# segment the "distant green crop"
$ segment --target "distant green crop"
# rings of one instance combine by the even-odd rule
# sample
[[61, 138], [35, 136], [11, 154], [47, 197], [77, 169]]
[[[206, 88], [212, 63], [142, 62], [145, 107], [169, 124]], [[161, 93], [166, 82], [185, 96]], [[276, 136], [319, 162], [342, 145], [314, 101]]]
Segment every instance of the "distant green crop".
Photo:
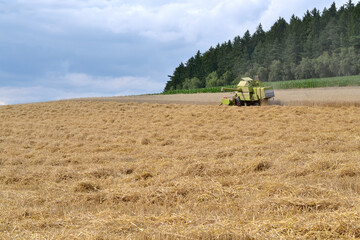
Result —
[[266, 86], [273, 86], [275, 90], [276, 89], [282, 89], [303, 88], [309, 88], [330, 87], [334, 87], [355, 86], [360, 86], [360, 75], [357, 75], [353, 76], [334, 77], [328, 78], [316, 78], [312, 79], [294, 80], [287, 81], [267, 82], [262, 83]]
[[[305, 88], [309, 88], [332, 87], [356, 86], [360, 86], [360, 75], [355, 75], [353, 76], [334, 77], [328, 78], [316, 78], [312, 79], [292, 80], [287, 81], [265, 82], [262, 83], [266, 86], [273, 86], [274, 89], [282, 89]], [[173, 90], [161, 93], [162, 94], [180, 94], [203, 93], [210, 93], [221, 92], [221, 87], [212, 87], [210, 88], [188, 89]], [[236, 86], [224, 86], [232, 88]]]

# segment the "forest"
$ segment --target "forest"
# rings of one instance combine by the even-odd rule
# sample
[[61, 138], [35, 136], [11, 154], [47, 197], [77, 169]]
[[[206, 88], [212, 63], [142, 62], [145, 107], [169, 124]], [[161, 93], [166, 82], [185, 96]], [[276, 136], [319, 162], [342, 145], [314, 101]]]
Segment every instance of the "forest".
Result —
[[360, 1], [356, 4], [351, 0], [338, 9], [334, 1], [329, 8], [325, 8], [322, 12], [315, 8], [311, 11], [307, 11], [301, 19], [293, 14], [288, 23], [282, 16], [275, 22], [269, 30], [265, 32], [260, 23], [252, 35], [248, 29], [243, 36], [237, 36], [232, 40], [220, 43], [203, 53], [199, 51], [185, 63], [181, 63], [175, 69], [165, 87], [164, 92], [180, 89], [190, 89], [220, 86], [236, 84], [241, 76], [259, 77], [260, 80], [265, 82], [302, 79], [355, 75], [360, 73], [360, 60], [359, 56], [360, 46]]

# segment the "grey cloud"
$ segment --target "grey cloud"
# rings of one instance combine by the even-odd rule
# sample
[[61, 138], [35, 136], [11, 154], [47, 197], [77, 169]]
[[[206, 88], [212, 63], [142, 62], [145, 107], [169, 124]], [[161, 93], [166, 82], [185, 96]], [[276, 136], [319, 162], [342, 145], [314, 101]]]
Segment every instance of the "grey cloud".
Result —
[[181, 39], [190, 42], [201, 40], [210, 35], [214, 36], [213, 32], [220, 33], [225, 31], [227, 35], [235, 29], [239, 29], [244, 22], [256, 20], [266, 8], [270, 1], [260, 1], [252, 0], [248, 1], [240, 0], [231, 0], [216, 1], [210, 0], [205, 2], [201, 0], [173, 1], [157, 1], [145, 4], [145, 1], [107, 1], [103, 0], [91, 1], [43, 1], [35, 0], [21, 1], [17, 0], [8, 7], [10, 12], [6, 16], [12, 21], [27, 25], [31, 28], [37, 28], [50, 33], [61, 35], [74, 28], [107, 30], [116, 34], [135, 33], [158, 41], [165, 42]]
[[[42, 84], [36, 86], [22, 87], [0, 87], [0, 105], [9, 104], [14, 104], [28, 102], [36, 102], [62, 99], [86, 97], [96, 97], [120, 95], [133, 95], [139, 92], [155, 93], [163, 85], [147, 78], [137, 77], [123, 77], [115, 78], [103, 76], [104, 77], [95, 77], [82, 73], [69, 73], [64, 75], [56, 74], [49, 74], [46, 79], [40, 79], [38, 82]], [[54, 84], [49, 84], [49, 82], [57, 82]], [[49, 81], [50, 79], [56, 81]], [[15, 99], [14, 96], [18, 96]]]
[[20, 0], [0, 1], [0, 75], [0, 102], [15, 103], [47, 100], [57, 98], [148, 93], [161, 91], [165, 85], [168, 76], [181, 61], [186, 61], [199, 50], [203, 52], [220, 42], [232, 39], [237, 35], [243, 35], [248, 28], [252, 33], [260, 22], [269, 27], [280, 15], [287, 19], [294, 13], [302, 15], [305, 11], [315, 6], [320, 9], [331, 4], [331, 0], [317, 1], [300, 1], [290, 0], [285, 3], [281, 0], [206, 0], [174, 0], [170, 1], [160, 0], [151, 1], [145, 0], [62, 0]]

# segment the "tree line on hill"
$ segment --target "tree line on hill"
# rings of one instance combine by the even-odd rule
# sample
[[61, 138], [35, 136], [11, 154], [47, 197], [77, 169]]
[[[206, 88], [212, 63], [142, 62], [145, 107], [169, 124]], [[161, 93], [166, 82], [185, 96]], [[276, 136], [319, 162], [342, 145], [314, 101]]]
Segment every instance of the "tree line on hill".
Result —
[[240, 76], [258, 76], [261, 81], [275, 81], [351, 75], [360, 74], [360, 2], [355, 4], [350, 0], [338, 10], [334, 1], [329, 9], [325, 8], [322, 13], [315, 8], [311, 11], [307, 11], [301, 20], [293, 14], [289, 23], [281, 16], [266, 33], [260, 24], [252, 35], [247, 30], [243, 37], [237, 36], [233, 39], [213, 47], [203, 54], [199, 51], [185, 63], [180, 63], [171, 76], [165, 87], [164, 91], [180, 89], [189, 89], [229, 85], [237, 83]]

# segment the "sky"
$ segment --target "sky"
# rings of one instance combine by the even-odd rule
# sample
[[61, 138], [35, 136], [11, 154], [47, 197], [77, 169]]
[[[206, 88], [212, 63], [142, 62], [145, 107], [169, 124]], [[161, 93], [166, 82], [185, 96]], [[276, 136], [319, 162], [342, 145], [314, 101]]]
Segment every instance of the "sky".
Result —
[[[307, 10], [328, 8], [334, 1], [328, 0], [233, 0], [70, 0], [0, 0], [0, 105], [38, 102], [72, 98], [132, 95], [162, 92], [173, 71], [181, 62], [185, 62], [199, 50], [203, 53], [216, 44], [231, 40], [236, 36], [242, 36], [248, 29], [252, 34], [260, 22], [266, 32], [280, 16], [288, 21], [293, 14], [301, 18]], [[337, 8], [345, 4], [347, 0], [335, 1]]]

